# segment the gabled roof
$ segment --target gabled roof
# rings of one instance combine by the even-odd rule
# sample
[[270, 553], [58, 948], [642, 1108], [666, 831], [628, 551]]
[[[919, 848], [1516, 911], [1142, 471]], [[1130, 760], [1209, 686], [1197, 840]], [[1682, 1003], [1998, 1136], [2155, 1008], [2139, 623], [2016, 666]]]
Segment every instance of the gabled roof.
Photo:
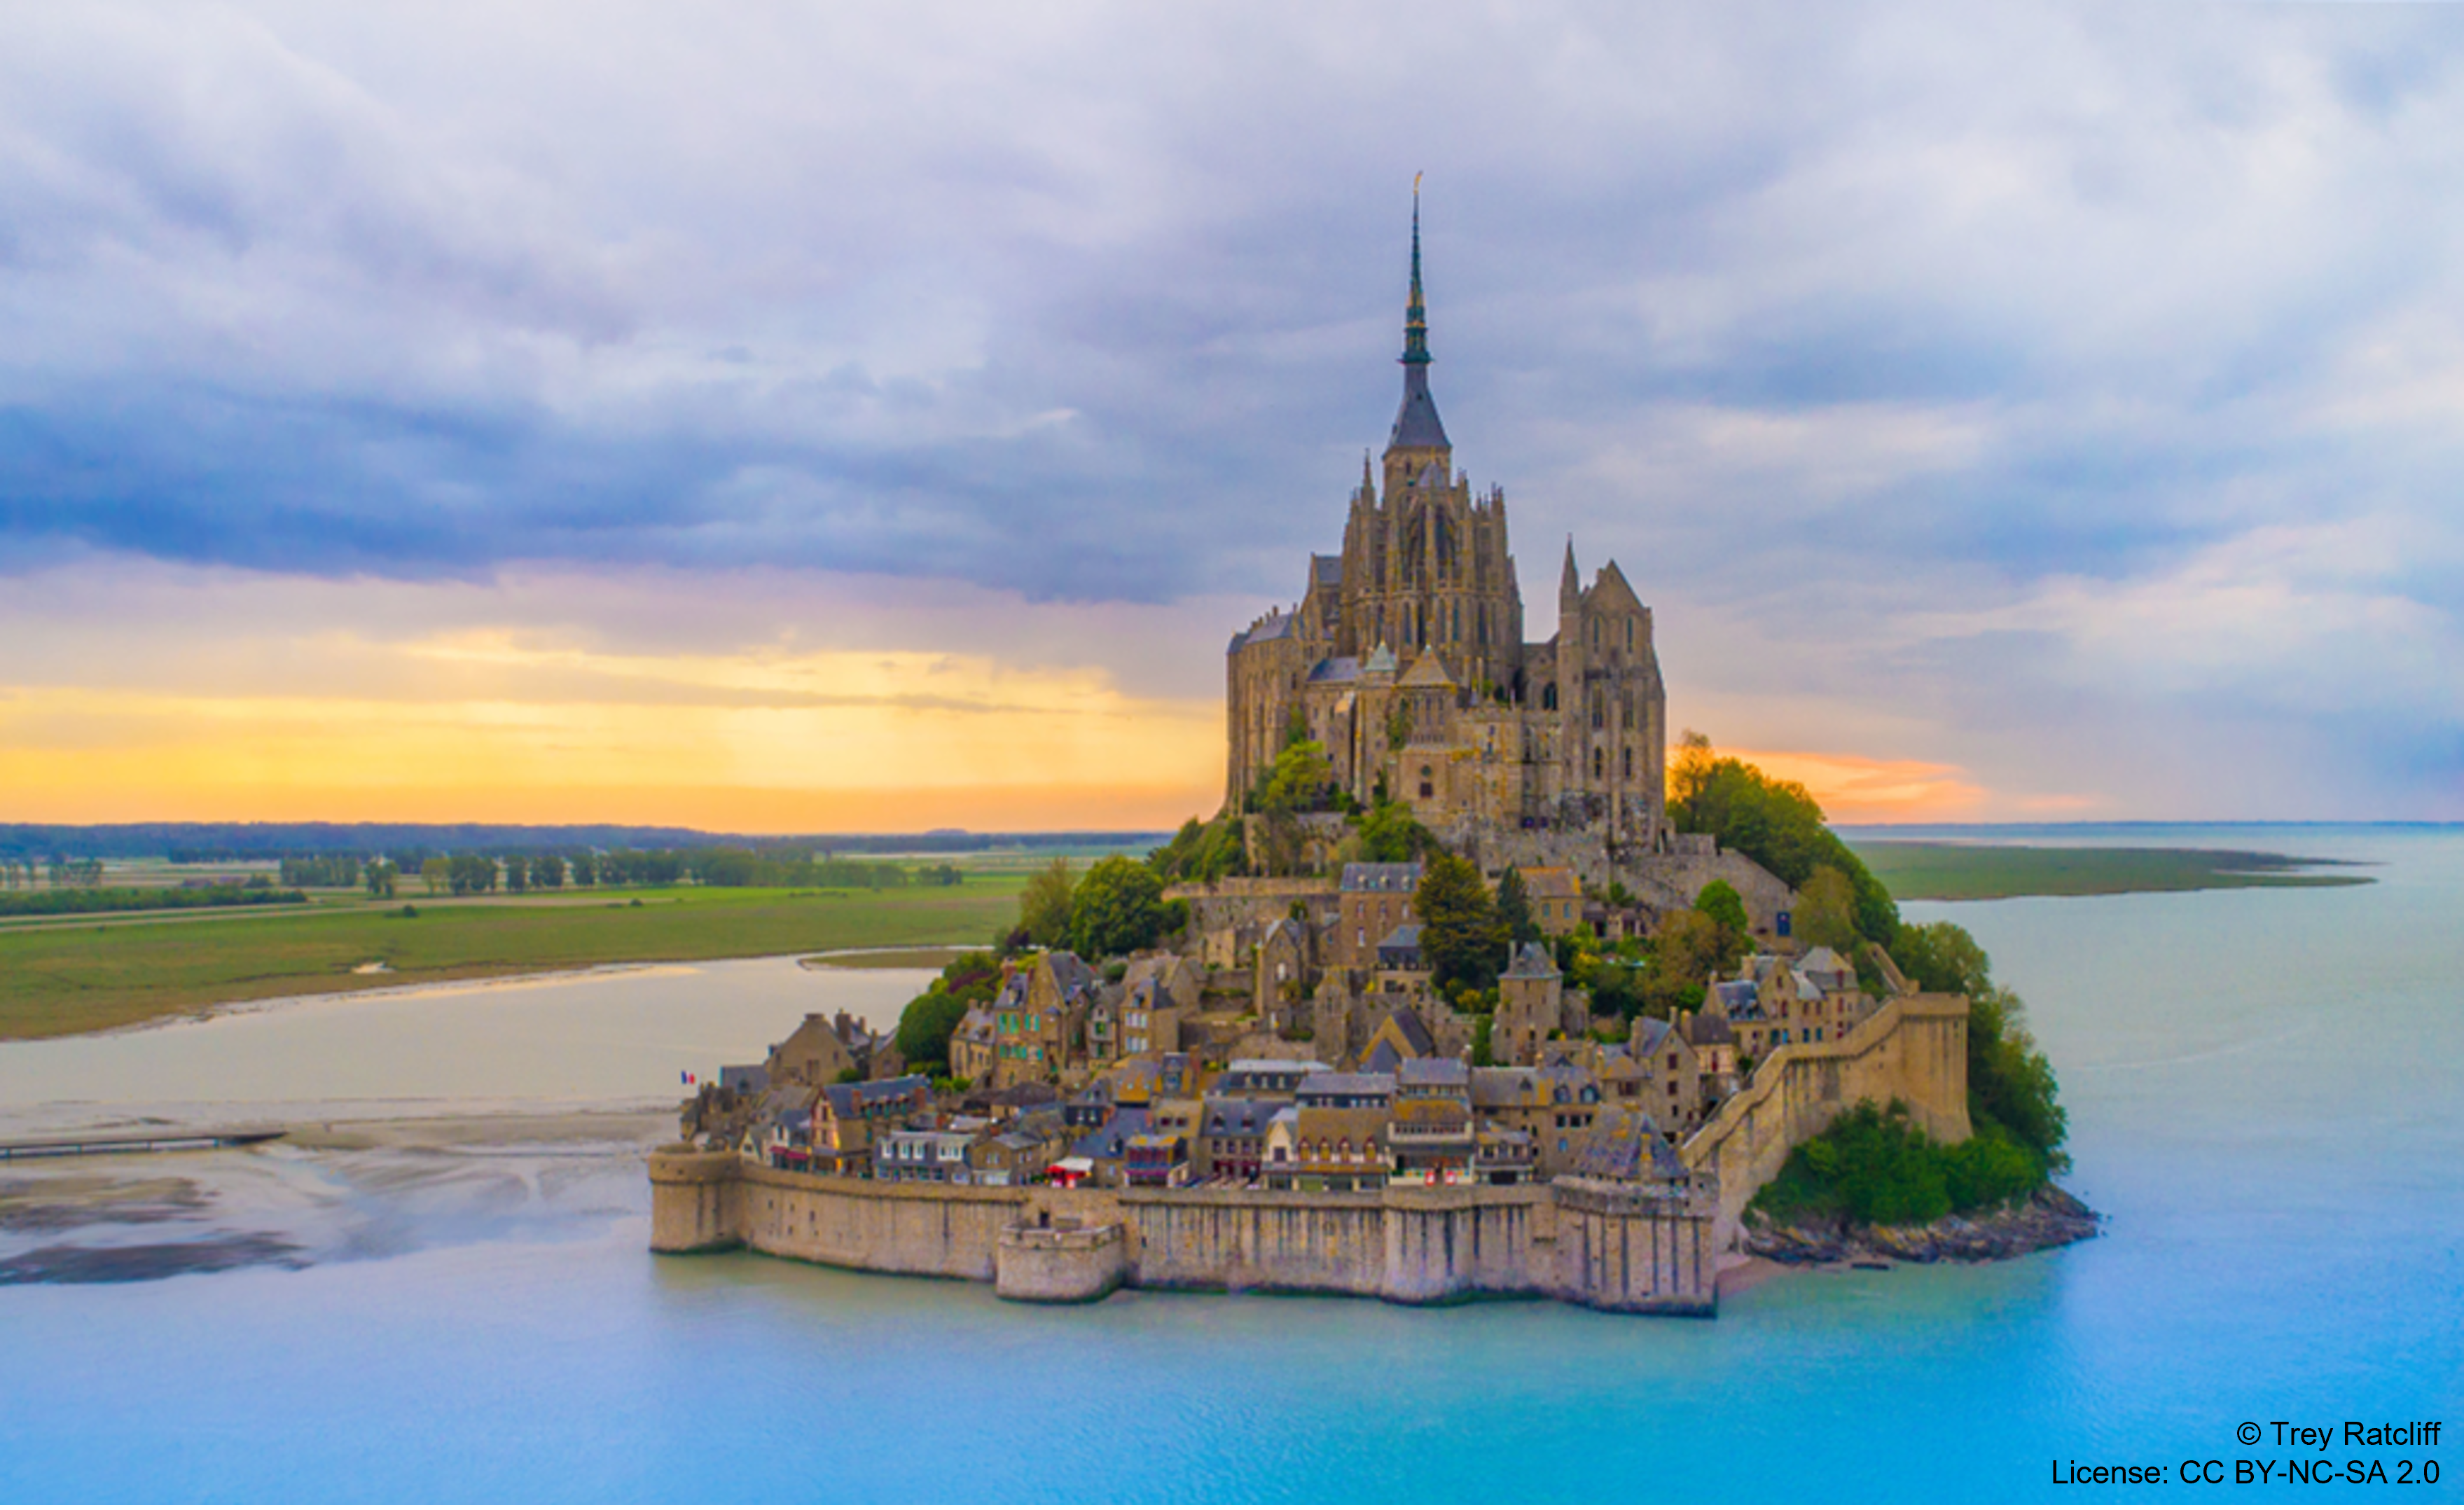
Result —
[[1406, 1060], [1397, 1072], [1398, 1095], [1415, 1086], [1468, 1088], [1468, 1067], [1459, 1059], [1423, 1057]]
[[1263, 1136], [1267, 1120], [1283, 1104], [1279, 1102], [1210, 1098], [1204, 1101], [1198, 1129], [1208, 1136]]
[[1391, 675], [1397, 671], [1399, 664], [1391, 648], [1381, 642], [1375, 647], [1362, 665], [1363, 673], [1373, 675]]
[[1151, 1125], [1148, 1112], [1143, 1108], [1120, 1108], [1099, 1128], [1080, 1138], [1070, 1149], [1071, 1155], [1094, 1159], [1119, 1158], [1129, 1138], [1148, 1133]]
[[1547, 979], [1561, 976], [1551, 953], [1537, 943], [1526, 942], [1517, 952], [1510, 967], [1501, 978], [1525, 979]]
[[1574, 1149], [1572, 1172], [1589, 1178], [1628, 1182], [1683, 1178], [1687, 1171], [1653, 1118], [1636, 1106], [1618, 1104], [1606, 1106]]
[[1378, 943], [1377, 948], [1381, 953], [1390, 951], [1418, 952], [1420, 943], [1421, 926], [1416, 923], [1406, 923], [1397, 926]]
[[1364, 1067], [1371, 1072], [1391, 1076], [1397, 1070], [1404, 1061], [1405, 1056], [1397, 1052], [1391, 1042], [1382, 1040], [1375, 1044], [1364, 1063]]
[[1378, 1025], [1380, 1029], [1388, 1022], [1393, 1022], [1414, 1057], [1432, 1057], [1435, 1053], [1434, 1039], [1416, 1010], [1408, 1005], [1400, 1005], [1392, 1010]]
[[1324, 1097], [1391, 1097], [1396, 1082], [1392, 1073], [1365, 1072], [1341, 1072], [1323, 1070], [1309, 1074], [1296, 1088], [1296, 1100], [1307, 1100]]
[[1397, 684], [1400, 688], [1438, 688], [1454, 689], [1459, 685], [1446, 669], [1442, 657], [1438, 651], [1431, 649], [1422, 652]]
[[1632, 1050], [1636, 1055], [1648, 1055], [1657, 1051], [1662, 1040], [1669, 1037], [1672, 1031], [1669, 1024], [1657, 1018], [1639, 1016], [1634, 1019], [1631, 1040]]

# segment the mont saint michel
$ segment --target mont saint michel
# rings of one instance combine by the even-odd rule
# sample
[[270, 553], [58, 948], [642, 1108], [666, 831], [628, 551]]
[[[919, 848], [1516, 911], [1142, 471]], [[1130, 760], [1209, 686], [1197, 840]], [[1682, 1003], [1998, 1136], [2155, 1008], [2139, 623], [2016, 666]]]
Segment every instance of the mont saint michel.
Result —
[[[1691, 740], [1671, 772], [1667, 702], [1649, 609], [1613, 559], [1586, 585], [1567, 542], [1554, 636], [1528, 642], [1504, 490], [1474, 496], [1439, 413], [1416, 201], [1396, 420], [1351, 497], [1339, 553], [1309, 557], [1300, 598], [1253, 621], [1227, 648], [1224, 805], [1150, 856], [1038, 877], [1000, 950], [957, 961], [892, 1031], [814, 1014], [759, 1059], [722, 1068], [684, 1107], [685, 1142], [651, 1156], [654, 1248], [673, 1254], [737, 1247], [865, 1270], [983, 1280], [1010, 1300], [1090, 1301], [1121, 1287], [1324, 1292], [1423, 1303], [1480, 1295], [1548, 1295], [1604, 1311], [1712, 1315], [1723, 1272], [1749, 1255], [1837, 1257], [1839, 1242], [1793, 1223], [1816, 1197], [1790, 1157], [1812, 1139], [1902, 1141], [1944, 1171], [1891, 1217], [1923, 1230], [1892, 1240], [1916, 1257], [1987, 1257], [2091, 1235], [2094, 1220], [2042, 1181], [2060, 1135], [2048, 1075], [2025, 1116], [1990, 1092], [1988, 1127], [1971, 1118], [1971, 1033], [1986, 1034], [1985, 1075], [2039, 1064], [1982, 977], [1922, 930], [1903, 937], [1887, 899], [1798, 794]], [[1754, 843], [1793, 823], [1795, 850], [1724, 846], [1721, 814]], [[1989, 1208], [2018, 1238], [1927, 1221]]]

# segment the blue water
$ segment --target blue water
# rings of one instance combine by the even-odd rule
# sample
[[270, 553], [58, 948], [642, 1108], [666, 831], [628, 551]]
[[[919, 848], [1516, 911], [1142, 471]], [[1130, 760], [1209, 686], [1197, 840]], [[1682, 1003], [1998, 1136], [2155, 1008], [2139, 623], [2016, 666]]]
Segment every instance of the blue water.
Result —
[[[14, 1499], [2168, 1499], [2458, 1500], [2464, 1470], [2464, 835], [2449, 829], [2134, 830], [2135, 841], [2279, 848], [2373, 861], [2371, 886], [1910, 907], [1969, 927], [2027, 1000], [2071, 1106], [2076, 1190], [2113, 1219], [2100, 1240], [2001, 1266], [1784, 1276], [1727, 1300], [1716, 1323], [1611, 1318], [1541, 1302], [1411, 1310], [1366, 1302], [1131, 1294], [1064, 1311], [1006, 1306], [979, 1286], [852, 1275], [754, 1257], [651, 1258], [636, 1153], [611, 1145], [218, 1156], [233, 1223], [318, 1212], [314, 1263], [121, 1284], [0, 1287], [0, 1498]], [[2444, 1419], [2442, 1449], [2333, 1451], [2330, 1459], [2441, 1460], [2431, 1487], [2234, 1485], [2234, 1461], [2317, 1455], [2233, 1441], [2238, 1424]], [[2165, 1464], [2169, 1479], [2150, 1491], [2056, 1487], [2053, 1460]], [[2221, 1462], [2224, 1485], [2188, 1488], [2173, 1479], [2184, 1460]]]

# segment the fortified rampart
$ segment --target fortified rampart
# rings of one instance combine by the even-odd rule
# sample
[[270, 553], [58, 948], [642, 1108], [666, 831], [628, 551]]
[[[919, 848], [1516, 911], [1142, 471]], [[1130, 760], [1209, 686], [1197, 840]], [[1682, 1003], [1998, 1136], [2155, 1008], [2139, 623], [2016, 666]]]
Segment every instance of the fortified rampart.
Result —
[[1718, 1241], [1722, 1252], [1730, 1246], [1747, 1202], [1780, 1170], [1790, 1150], [1860, 1101], [1902, 1102], [1935, 1139], [1954, 1144], [1970, 1136], [1967, 1084], [1968, 999], [1954, 995], [1918, 995], [1894, 998], [1837, 1041], [1782, 1045], [1756, 1068], [1750, 1084], [1724, 1103], [1715, 1118], [1688, 1139], [1679, 1152], [1689, 1171], [1713, 1177], [1718, 1191]]
[[1607, 1310], [1708, 1316], [1716, 1307], [1713, 1192], [1597, 1186], [1570, 1180], [1549, 1187], [1394, 1187], [1377, 1193], [1331, 1194], [1215, 1190], [1104, 1191], [950, 1186], [875, 1182], [772, 1170], [735, 1157], [667, 1149], [651, 1155], [654, 1251], [685, 1254], [737, 1246], [858, 1270], [990, 1280], [1005, 1298], [1041, 1301], [1094, 1300], [1116, 1286], [1343, 1294], [1421, 1304], [1486, 1295], [1547, 1295]]
[[1290, 1193], [1210, 1188], [1106, 1191], [879, 1182], [773, 1170], [730, 1153], [667, 1149], [650, 1155], [653, 1251], [680, 1254], [737, 1247], [852, 1269], [991, 1281], [1005, 1299], [1090, 1301], [1120, 1287], [1327, 1293], [1424, 1304], [1481, 1296], [1548, 1296], [1612, 1312], [1714, 1315], [1721, 1257], [1731, 1250], [1745, 1203], [1782, 1165], [1789, 1149], [1860, 1100], [1903, 1101], [1928, 1131], [1948, 1142], [1966, 1138], [1966, 998], [1922, 995], [1894, 1000], [1837, 1042], [1782, 1047], [1682, 1150], [1691, 1184], [1630, 1185], [1562, 1178], [1548, 1186], [1391, 1187], [1376, 1193]]

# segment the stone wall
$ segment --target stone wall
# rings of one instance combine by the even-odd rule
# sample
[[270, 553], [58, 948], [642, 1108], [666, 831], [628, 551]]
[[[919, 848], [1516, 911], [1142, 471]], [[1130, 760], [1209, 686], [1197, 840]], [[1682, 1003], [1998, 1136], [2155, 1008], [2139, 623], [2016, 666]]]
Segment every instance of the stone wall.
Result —
[[1149, 1288], [1331, 1293], [1428, 1304], [1482, 1295], [1547, 1295], [1603, 1309], [1710, 1315], [1716, 1306], [1714, 1271], [1700, 1261], [1716, 1211], [1708, 1197], [1560, 1186], [1409, 1188], [1351, 1194], [1214, 1190], [1105, 1192], [898, 1185], [772, 1171], [727, 1154], [655, 1154], [653, 1248], [672, 1254], [742, 1244], [765, 1253], [869, 1271], [991, 1280], [1004, 1297], [1037, 1301], [1094, 1300], [1121, 1283]]
[[1690, 1171], [1715, 1177], [1720, 1191], [1717, 1251], [1732, 1248], [1746, 1203], [1780, 1170], [1790, 1150], [1861, 1101], [1903, 1101], [1931, 1135], [1947, 1144], [1965, 1141], [1971, 1133], [1968, 1111], [1967, 1064], [1968, 999], [1960, 996], [1922, 995], [1894, 998], [1845, 1036], [1832, 1042], [1784, 1045], [1756, 1067], [1751, 1083], [1723, 1105], [1717, 1116], [1686, 1141], [1680, 1152]]

